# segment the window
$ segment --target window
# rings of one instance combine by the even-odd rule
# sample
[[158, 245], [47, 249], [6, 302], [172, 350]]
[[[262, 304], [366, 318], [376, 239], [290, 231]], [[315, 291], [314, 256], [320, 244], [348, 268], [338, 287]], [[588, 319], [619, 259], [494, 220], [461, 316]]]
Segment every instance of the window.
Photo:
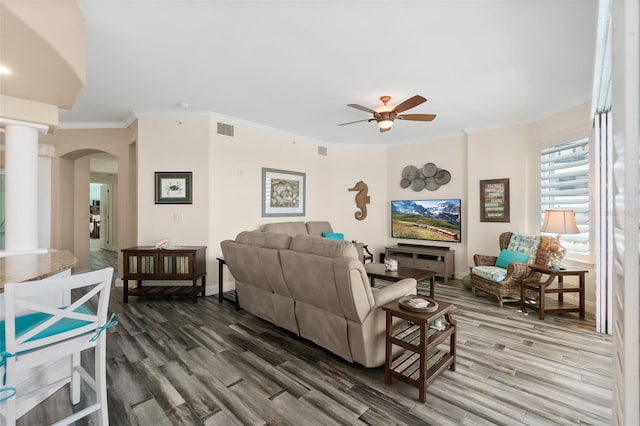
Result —
[[589, 241], [590, 212], [589, 185], [589, 142], [587, 138], [572, 141], [541, 149], [540, 166], [541, 189], [540, 194], [540, 223], [542, 223], [545, 210], [552, 209], [561, 209], [574, 210], [576, 219], [580, 234], [561, 234], [561, 244], [566, 248], [569, 255], [575, 254], [590, 255]]

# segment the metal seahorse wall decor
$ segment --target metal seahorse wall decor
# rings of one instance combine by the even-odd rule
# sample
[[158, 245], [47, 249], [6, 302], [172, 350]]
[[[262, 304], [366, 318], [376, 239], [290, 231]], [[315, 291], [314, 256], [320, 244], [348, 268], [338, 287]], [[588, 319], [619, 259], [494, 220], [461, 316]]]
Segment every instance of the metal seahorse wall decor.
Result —
[[367, 215], [367, 211], [366, 204], [370, 204], [370, 197], [368, 194], [368, 185], [362, 181], [358, 181], [354, 187], [348, 189], [348, 191], [358, 191], [355, 197], [355, 201], [356, 205], [359, 210], [354, 213], [354, 217], [358, 220], [364, 220]]

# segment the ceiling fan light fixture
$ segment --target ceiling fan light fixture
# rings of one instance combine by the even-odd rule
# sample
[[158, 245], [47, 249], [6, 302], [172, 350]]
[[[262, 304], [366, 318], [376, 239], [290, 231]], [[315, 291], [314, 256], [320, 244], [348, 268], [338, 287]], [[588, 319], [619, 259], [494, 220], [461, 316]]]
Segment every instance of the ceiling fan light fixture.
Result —
[[386, 120], [381, 120], [377, 122], [378, 127], [381, 129], [388, 129], [392, 127], [393, 123], [393, 121], [388, 119], [384, 119]]

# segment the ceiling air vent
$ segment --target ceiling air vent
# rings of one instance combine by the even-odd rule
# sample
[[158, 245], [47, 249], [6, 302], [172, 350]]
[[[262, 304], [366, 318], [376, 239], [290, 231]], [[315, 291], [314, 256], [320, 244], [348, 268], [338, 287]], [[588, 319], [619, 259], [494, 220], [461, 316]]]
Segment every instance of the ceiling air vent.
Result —
[[217, 134], [233, 137], [234, 135], [234, 126], [227, 124], [219, 122], [217, 124]]
[[325, 156], [327, 156], [327, 147], [319, 146], [318, 147], [318, 155]]

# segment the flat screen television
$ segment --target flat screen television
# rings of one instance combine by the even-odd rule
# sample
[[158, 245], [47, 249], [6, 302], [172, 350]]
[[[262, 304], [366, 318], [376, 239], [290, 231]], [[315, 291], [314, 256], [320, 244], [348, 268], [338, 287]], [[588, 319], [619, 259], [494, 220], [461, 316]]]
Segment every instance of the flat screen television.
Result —
[[431, 200], [407, 200], [391, 201], [391, 225], [393, 238], [449, 242], [461, 242], [461, 199], [433, 199]]

